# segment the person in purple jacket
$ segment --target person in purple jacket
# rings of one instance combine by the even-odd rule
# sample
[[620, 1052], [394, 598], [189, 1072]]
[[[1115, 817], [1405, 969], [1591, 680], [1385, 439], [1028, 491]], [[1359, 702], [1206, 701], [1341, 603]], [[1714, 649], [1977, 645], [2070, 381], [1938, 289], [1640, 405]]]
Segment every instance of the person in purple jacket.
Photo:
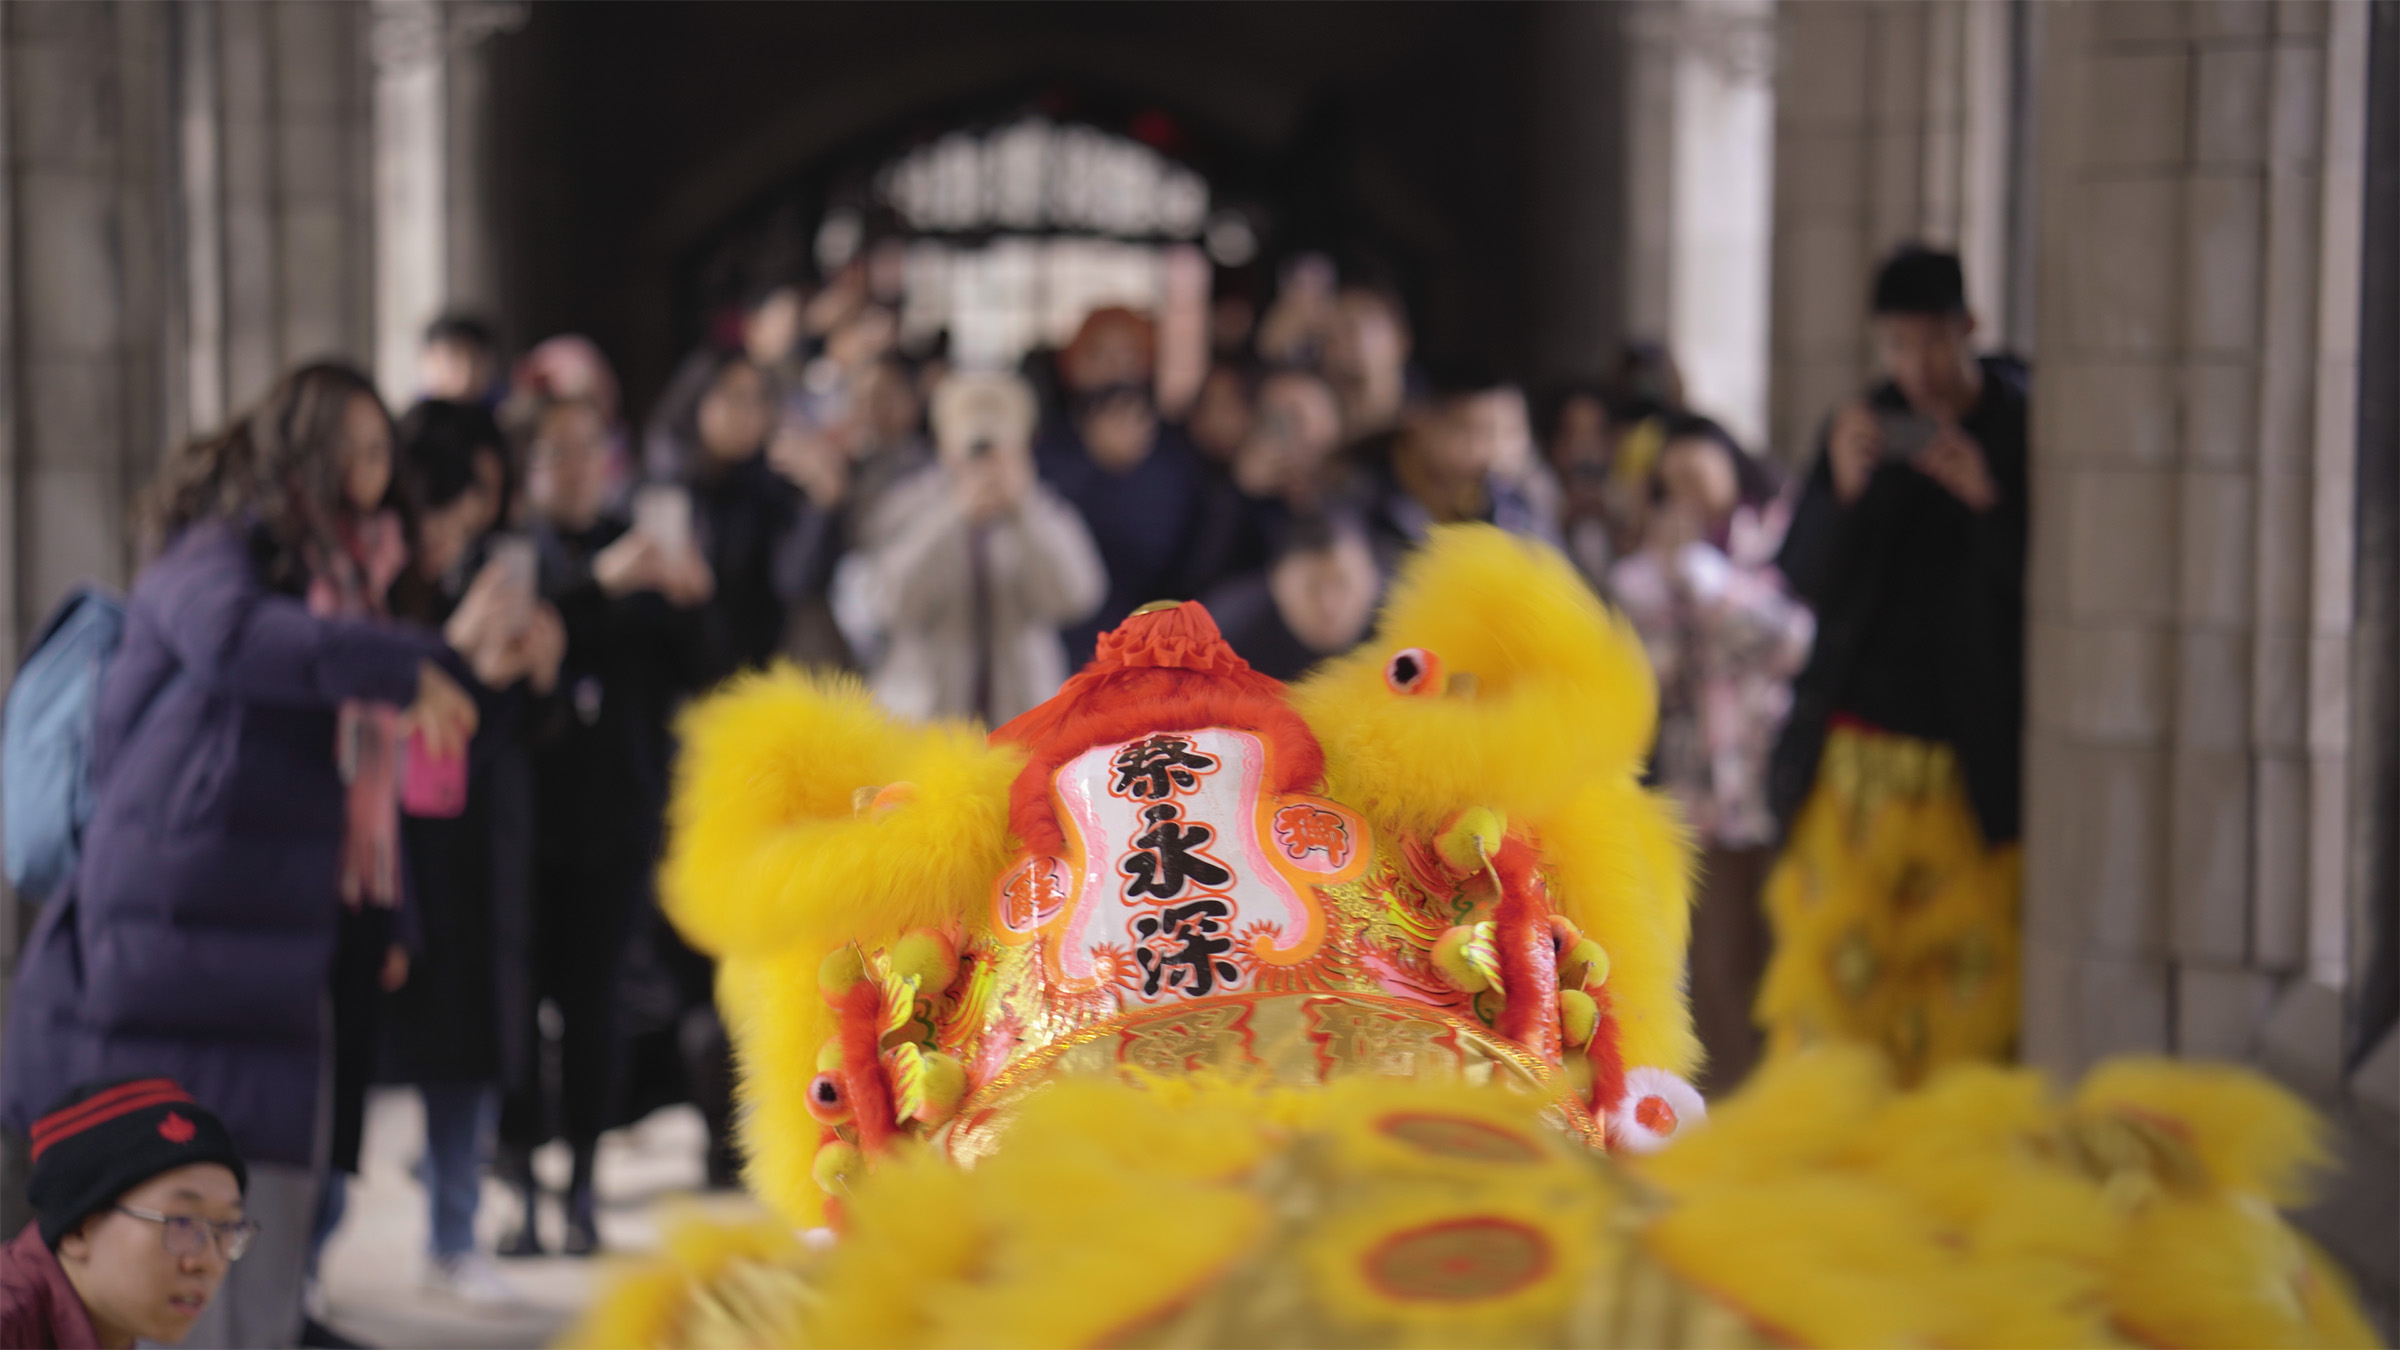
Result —
[[127, 1077], [171, 1076], [222, 1118], [251, 1167], [246, 1205], [261, 1233], [192, 1333], [196, 1345], [291, 1346], [301, 1329], [301, 1280], [327, 1137], [326, 1012], [339, 913], [396, 899], [395, 738], [415, 734], [435, 753], [459, 754], [476, 724], [468, 672], [435, 635], [379, 620], [371, 585], [392, 470], [391, 420], [366, 377], [346, 367], [322, 363], [293, 370], [229, 430], [179, 449], [163, 465], [150, 502], [154, 555], [132, 587], [122, 644], [104, 677], [96, 714], [91, 771], [97, 802], [73, 880], [42, 913], [18, 970], [0, 1054], [0, 1120], [22, 1139], [44, 1106], [77, 1083]]

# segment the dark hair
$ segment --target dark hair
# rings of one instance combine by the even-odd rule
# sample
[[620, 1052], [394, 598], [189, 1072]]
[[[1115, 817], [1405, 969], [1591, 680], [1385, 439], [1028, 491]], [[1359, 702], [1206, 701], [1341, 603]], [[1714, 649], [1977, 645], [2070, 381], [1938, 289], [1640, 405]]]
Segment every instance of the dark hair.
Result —
[[412, 525], [422, 514], [448, 506], [477, 484], [476, 460], [487, 453], [501, 465], [499, 519], [508, 519], [514, 478], [508, 441], [490, 412], [475, 404], [430, 399], [413, 407], [398, 425], [396, 475], [399, 497]]
[[1354, 539], [1363, 544], [1369, 543], [1369, 528], [1359, 511], [1345, 504], [1334, 504], [1293, 516], [1279, 533], [1280, 537], [1273, 541], [1272, 553], [1276, 561], [1297, 554], [1327, 552], [1345, 541]]
[[[1727, 429], [1713, 419], [1691, 413], [1679, 413], [1666, 416], [1661, 440], [1662, 458], [1664, 448], [1679, 440], [1698, 439], [1716, 444], [1728, 454], [1735, 472], [1739, 504], [1756, 508], [1773, 499], [1781, 487], [1780, 476], [1773, 466], [1747, 452]], [[1653, 471], [1652, 490], [1654, 498], [1663, 492], [1663, 477]]]
[[1908, 243], [1895, 251], [1879, 268], [1872, 293], [1871, 312], [1876, 315], [1924, 315], [1946, 317], [1964, 315], [1967, 309], [1962, 266], [1957, 255]]
[[389, 415], [370, 379], [352, 366], [320, 361], [287, 371], [253, 407], [220, 432], [189, 442], [169, 453], [152, 484], [144, 512], [146, 549], [155, 554], [193, 524], [214, 519], [251, 523], [259, 534], [268, 583], [280, 589], [296, 590], [305, 585], [311, 571], [310, 554], [329, 559], [337, 552], [336, 524], [352, 510], [346, 499], [343, 425], [353, 400], [366, 397], [389, 426]]
[[1476, 358], [1463, 356], [1427, 363], [1424, 368], [1427, 401], [1434, 407], [1444, 407], [1458, 400], [1495, 393], [1517, 390], [1521, 387], [1511, 373], [1494, 363]]
[[1631, 423], [1653, 416], [1683, 411], [1685, 395], [1680, 370], [1663, 343], [1646, 339], [1633, 339], [1622, 344], [1604, 380], [1600, 394], [1613, 420]]
[[770, 407], [770, 439], [780, 413], [781, 393], [772, 374], [740, 350], [710, 353], [703, 376], [695, 380], [668, 422], [670, 435], [682, 458], [682, 476], [687, 480], [710, 479], [717, 471], [700, 433], [701, 407], [735, 369], [748, 369], [759, 379], [763, 396]]
[[450, 343], [478, 348], [495, 356], [499, 353], [497, 335], [493, 326], [481, 317], [461, 311], [450, 311], [437, 316], [423, 330], [421, 345], [429, 346], [438, 343]]

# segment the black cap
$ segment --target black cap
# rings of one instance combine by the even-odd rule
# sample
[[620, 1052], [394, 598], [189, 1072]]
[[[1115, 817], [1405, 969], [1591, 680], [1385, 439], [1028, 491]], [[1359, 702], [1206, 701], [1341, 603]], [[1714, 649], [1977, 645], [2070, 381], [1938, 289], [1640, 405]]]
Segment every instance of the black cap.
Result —
[[216, 1163], [227, 1167], [246, 1191], [247, 1169], [226, 1126], [171, 1079], [154, 1077], [87, 1085], [71, 1091], [30, 1127], [31, 1169], [26, 1189], [46, 1244], [53, 1249], [87, 1217], [113, 1205], [121, 1195], [162, 1173], [195, 1163]]
[[1921, 315], [1944, 316], [1964, 315], [1967, 311], [1962, 265], [1956, 255], [1909, 243], [1896, 250], [1878, 270], [1872, 298], [1872, 313], [1879, 315]]

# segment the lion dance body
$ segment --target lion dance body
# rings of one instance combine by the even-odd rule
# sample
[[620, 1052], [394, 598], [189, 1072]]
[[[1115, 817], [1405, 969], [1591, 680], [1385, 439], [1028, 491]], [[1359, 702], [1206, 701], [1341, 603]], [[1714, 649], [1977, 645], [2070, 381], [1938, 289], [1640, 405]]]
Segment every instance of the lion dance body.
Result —
[[1117, 628], [1055, 698], [996, 731], [896, 723], [852, 680], [782, 671], [740, 682], [690, 714], [662, 892], [676, 924], [720, 960], [720, 999], [738, 1043], [750, 1183], [778, 1218], [750, 1225], [685, 1224], [661, 1257], [625, 1272], [575, 1337], [604, 1345], [2159, 1344], [2372, 1342], [2335, 1272], [2275, 1214], [2317, 1155], [2311, 1118], [2278, 1092], [2238, 1073], [2147, 1061], [2106, 1066], [2063, 1101], [2029, 1073], [1967, 1065], [1903, 1093], [1875, 1054], [1823, 1049], [1776, 1062], [1713, 1119], [1687, 1081], [1700, 1056], [1683, 997], [1690, 852], [1668, 805], [1640, 785], [1656, 698], [1638, 643], [1556, 556], [1480, 526], [1441, 530], [1398, 580], [1371, 641], [1290, 689], [1247, 668], [1198, 604], [1151, 607]]

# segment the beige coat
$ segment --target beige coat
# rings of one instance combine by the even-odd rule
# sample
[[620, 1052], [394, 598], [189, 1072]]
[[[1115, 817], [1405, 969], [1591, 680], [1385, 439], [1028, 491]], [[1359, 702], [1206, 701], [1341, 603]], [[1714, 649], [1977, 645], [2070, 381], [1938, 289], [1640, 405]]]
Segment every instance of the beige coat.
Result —
[[942, 470], [935, 465], [891, 487], [863, 521], [855, 550], [837, 578], [837, 606], [879, 701], [898, 715], [920, 719], [975, 715], [978, 630], [973, 558], [978, 549], [983, 560], [990, 718], [995, 726], [1051, 697], [1069, 672], [1059, 629], [1088, 617], [1104, 598], [1105, 568], [1080, 517], [1044, 485], [1034, 483], [1014, 513], [973, 528], [961, 514]]

